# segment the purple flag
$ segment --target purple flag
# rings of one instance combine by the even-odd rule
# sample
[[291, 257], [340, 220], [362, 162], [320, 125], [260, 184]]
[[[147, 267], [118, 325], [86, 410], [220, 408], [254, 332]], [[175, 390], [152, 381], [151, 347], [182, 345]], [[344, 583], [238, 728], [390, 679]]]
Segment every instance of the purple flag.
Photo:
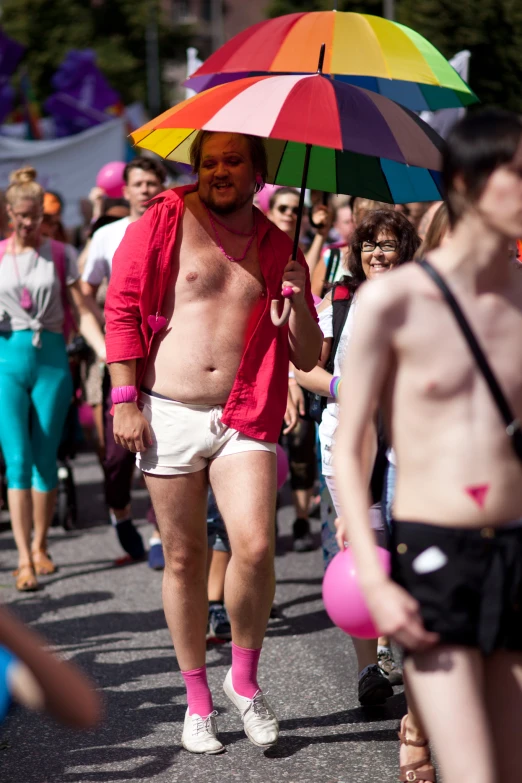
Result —
[[95, 54], [92, 50], [70, 50], [52, 79], [52, 83], [56, 91], [45, 103], [45, 110], [55, 118], [58, 135], [71, 135], [109, 120], [114, 116], [105, 111], [118, 104], [120, 99], [118, 93], [112, 89], [102, 73], [96, 65]]
[[25, 47], [13, 39], [9, 38], [0, 27], [0, 85], [6, 84], [8, 80], [15, 71], [25, 51]]
[[3, 123], [6, 118], [13, 110], [14, 106], [15, 90], [8, 84], [4, 84], [0, 86], [0, 124]]

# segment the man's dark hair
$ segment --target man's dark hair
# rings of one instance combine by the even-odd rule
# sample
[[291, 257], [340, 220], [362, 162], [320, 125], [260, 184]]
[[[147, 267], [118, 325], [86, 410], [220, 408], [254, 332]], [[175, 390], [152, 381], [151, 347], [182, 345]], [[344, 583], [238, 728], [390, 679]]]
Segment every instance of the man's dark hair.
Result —
[[[489, 177], [496, 169], [512, 161], [522, 140], [522, 119], [513, 113], [498, 109], [488, 109], [468, 115], [455, 125], [449, 133], [443, 156], [442, 177], [448, 205], [450, 225], [454, 226], [465, 210], [466, 206], [480, 198]], [[461, 192], [457, 189], [455, 180], [458, 176], [461, 180], [466, 192]]]
[[164, 184], [167, 177], [167, 173], [165, 167], [159, 162], [150, 158], [138, 157], [127, 163], [124, 169], [123, 175], [125, 183], [128, 184], [130, 171], [137, 169], [154, 174], [158, 180], [160, 184]]
[[391, 208], [375, 210], [368, 213], [355, 230], [351, 244], [348, 265], [351, 276], [346, 276], [343, 281], [353, 293], [366, 279], [362, 264], [361, 249], [361, 244], [366, 241], [376, 241], [379, 234], [384, 231], [393, 235], [398, 243], [398, 259], [397, 264], [402, 264], [413, 259], [416, 251], [421, 241], [411, 223], [402, 213]]
[[290, 194], [299, 197], [300, 195], [299, 191], [295, 188], [287, 186], [283, 186], [273, 191], [270, 197], [269, 202], [269, 210], [274, 209], [279, 198], [279, 197]]
[[[262, 183], [256, 183], [255, 192], [261, 190], [267, 180], [268, 174], [268, 168], [266, 150], [263, 141], [260, 137], [243, 134], [248, 143], [252, 162], [254, 170], [262, 178]], [[215, 131], [199, 131], [191, 145], [190, 150], [190, 160], [194, 174], [198, 174], [201, 163], [202, 148], [206, 140], [214, 135]]]

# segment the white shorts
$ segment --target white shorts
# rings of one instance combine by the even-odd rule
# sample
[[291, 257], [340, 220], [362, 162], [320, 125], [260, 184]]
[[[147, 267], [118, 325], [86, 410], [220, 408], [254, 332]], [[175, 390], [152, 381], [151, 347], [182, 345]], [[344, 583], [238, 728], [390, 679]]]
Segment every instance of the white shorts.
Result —
[[211, 460], [232, 454], [251, 451], [276, 452], [276, 444], [253, 439], [221, 423], [222, 406], [197, 405], [184, 403], [157, 396], [153, 396], [141, 391], [140, 396], [140, 407], [151, 428], [152, 444], [146, 451], [137, 454], [136, 464], [143, 472], [158, 475], [180, 475], [199, 471], [205, 468]]

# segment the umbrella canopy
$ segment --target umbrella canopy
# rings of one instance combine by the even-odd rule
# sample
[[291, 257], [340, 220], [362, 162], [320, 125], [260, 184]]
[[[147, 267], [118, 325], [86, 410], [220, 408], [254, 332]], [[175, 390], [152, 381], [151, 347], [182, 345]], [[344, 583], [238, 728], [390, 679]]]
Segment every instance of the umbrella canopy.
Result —
[[175, 106], [131, 134], [136, 144], [167, 159], [188, 162], [191, 143], [199, 130], [233, 132], [264, 137], [267, 152], [269, 173], [268, 182], [301, 187], [306, 146], [311, 145], [306, 187], [325, 191], [363, 196], [393, 203], [436, 200], [440, 199], [439, 180], [442, 140], [432, 129], [411, 112], [378, 94], [316, 74], [304, 76], [299, 75], [252, 77], [222, 85], [199, 94]]
[[302, 74], [315, 72], [318, 52], [322, 43], [327, 43], [323, 72], [337, 79], [377, 92], [415, 111], [460, 107], [475, 103], [478, 99], [440, 52], [422, 36], [406, 26], [372, 15], [349, 12], [324, 11], [296, 13], [270, 19], [251, 26], [231, 39], [208, 58], [185, 84], [197, 92], [222, 83], [252, 75], [286, 73]]

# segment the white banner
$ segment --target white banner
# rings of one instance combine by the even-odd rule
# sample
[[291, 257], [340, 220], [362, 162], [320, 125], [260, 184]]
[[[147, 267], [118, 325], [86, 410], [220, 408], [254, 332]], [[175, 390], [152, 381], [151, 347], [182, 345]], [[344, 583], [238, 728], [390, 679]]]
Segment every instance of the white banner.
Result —
[[79, 205], [80, 199], [87, 198], [91, 188], [94, 187], [97, 173], [102, 166], [111, 161], [125, 160], [125, 124], [121, 117], [75, 135], [64, 138], [44, 141], [32, 141], [7, 138], [0, 135], [0, 189], [5, 190], [9, 183], [9, 175], [12, 170], [28, 165], [33, 166], [38, 174], [38, 180], [44, 188], [57, 192], [63, 197], [65, 204], [63, 219], [64, 224], [69, 227], [79, 225], [82, 221]]
[[[446, 138], [453, 125], [466, 115], [466, 108], [450, 108], [448, 109], [441, 109], [434, 112], [426, 111], [420, 113], [420, 117], [426, 122], [444, 138]], [[449, 62], [463, 80], [468, 84], [469, 78], [469, 64], [471, 52], [467, 50], [463, 50], [455, 55]]]
[[[198, 57], [198, 51], [195, 47], [190, 47], [186, 49], [187, 61], [187, 68], [186, 75], [188, 79], [203, 63]], [[185, 88], [185, 99], [189, 98], [196, 94], [193, 90], [189, 88]]]

